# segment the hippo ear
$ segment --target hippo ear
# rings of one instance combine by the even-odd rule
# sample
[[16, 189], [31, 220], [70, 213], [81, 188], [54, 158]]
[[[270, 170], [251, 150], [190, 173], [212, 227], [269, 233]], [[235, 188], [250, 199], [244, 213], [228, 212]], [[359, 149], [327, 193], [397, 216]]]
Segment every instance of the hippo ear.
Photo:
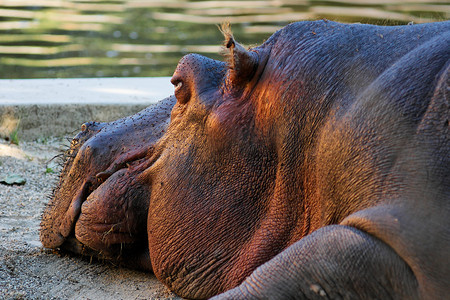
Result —
[[230, 72], [230, 76], [229, 78], [234, 85], [244, 85], [251, 80], [257, 69], [258, 65], [258, 57], [255, 52], [247, 51], [243, 46], [236, 42], [231, 31], [231, 28], [229, 24], [222, 24], [220, 29], [225, 37], [223, 53], [226, 56]]

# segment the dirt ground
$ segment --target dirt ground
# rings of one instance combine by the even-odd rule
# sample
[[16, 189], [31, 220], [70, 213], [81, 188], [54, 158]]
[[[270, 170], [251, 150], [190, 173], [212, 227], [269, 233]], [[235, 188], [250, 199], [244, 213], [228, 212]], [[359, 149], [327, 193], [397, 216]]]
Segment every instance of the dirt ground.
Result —
[[17, 146], [4, 141], [0, 141], [0, 181], [5, 177], [11, 174], [16, 174], [27, 180], [24, 185], [10, 185], [0, 184], [0, 299], [167, 299], [179, 299], [162, 285], [153, 274], [144, 273], [117, 267], [110, 264], [94, 261], [65, 253], [43, 249], [39, 240], [38, 231], [41, 214], [51, 192], [58, 178], [59, 167], [55, 161], [49, 161], [60, 152], [62, 140], [49, 140], [38, 142], [22, 142]]

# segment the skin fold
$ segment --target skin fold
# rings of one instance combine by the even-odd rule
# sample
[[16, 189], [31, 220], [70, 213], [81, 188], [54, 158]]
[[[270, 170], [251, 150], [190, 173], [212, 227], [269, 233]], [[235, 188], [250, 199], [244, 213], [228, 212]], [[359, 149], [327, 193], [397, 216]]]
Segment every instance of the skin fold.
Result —
[[126, 266], [153, 271], [156, 277], [181, 297], [203, 299], [217, 295], [217, 299], [375, 299], [443, 299], [449, 294], [450, 267], [448, 261], [450, 246], [450, 156], [448, 115], [450, 22], [403, 26], [348, 25], [324, 20], [294, 23], [278, 31], [263, 44], [248, 50], [236, 42], [228, 26], [223, 26], [225, 63], [194, 54], [181, 58], [172, 78], [176, 94], [135, 115], [110, 123], [86, 123], [73, 142], [58, 186], [43, 215], [40, 236], [45, 248], [64, 248], [73, 252], [110, 259]]

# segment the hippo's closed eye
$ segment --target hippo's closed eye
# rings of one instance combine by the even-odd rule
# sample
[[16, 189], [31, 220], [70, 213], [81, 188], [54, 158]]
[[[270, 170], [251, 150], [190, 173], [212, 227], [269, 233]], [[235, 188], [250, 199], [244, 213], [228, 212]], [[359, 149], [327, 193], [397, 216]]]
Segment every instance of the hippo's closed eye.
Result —
[[175, 88], [175, 92], [179, 91], [182, 87], [183, 86], [183, 82], [181, 80], [179, 81], [175, 84], [174, 83]]
[[172, 78], [171, 81], [175, 88], [174, 93], [179, 103], [184, 104], [188, 102], [190, 98], [190, 93], [189, 89], [184, 82], [181, 75], [176, 73]]

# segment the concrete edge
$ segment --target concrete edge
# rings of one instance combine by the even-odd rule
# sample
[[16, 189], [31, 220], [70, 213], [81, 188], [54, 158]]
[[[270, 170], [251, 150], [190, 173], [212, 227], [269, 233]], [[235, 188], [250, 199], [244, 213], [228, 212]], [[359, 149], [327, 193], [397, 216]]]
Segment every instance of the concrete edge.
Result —
[[0, 138], [9, 140], [14, 139], [30, 141], [52, 137], [74, 136], [80, 129], [82, 124], [89, 121], [107, 122], [131, 115], [174, 93], [169, 77], [157, 77], [155, 78], [117, 78], [67, 79], [26, 79], [0, 80]]

